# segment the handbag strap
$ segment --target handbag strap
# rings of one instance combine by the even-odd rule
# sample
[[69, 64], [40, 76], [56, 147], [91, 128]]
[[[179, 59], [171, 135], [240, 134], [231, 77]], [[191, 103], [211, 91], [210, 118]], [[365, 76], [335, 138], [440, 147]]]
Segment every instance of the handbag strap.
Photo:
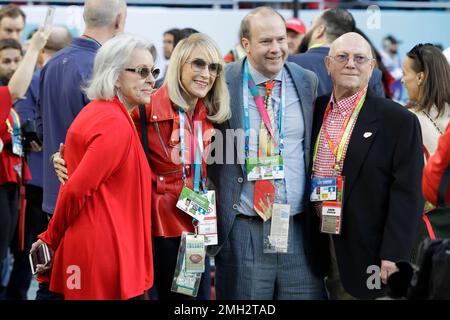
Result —
[[441, 178], [441, 179], [438, 190], [437, 205], [439, 207], [444, 207], [446, 206], [445, 202], [445, 198], [446, 192], [450, 186], [449, 181], [450, 183], [450, 164], [449, 164], [443, 174]]
[[142, 139], [142, 145], [148, 161], [150, 164], [150, 155], [148, 139], [148, 131], [146, 114], [145, 107], [144, 105], [139, 105], [139, 109], [140, 123]]

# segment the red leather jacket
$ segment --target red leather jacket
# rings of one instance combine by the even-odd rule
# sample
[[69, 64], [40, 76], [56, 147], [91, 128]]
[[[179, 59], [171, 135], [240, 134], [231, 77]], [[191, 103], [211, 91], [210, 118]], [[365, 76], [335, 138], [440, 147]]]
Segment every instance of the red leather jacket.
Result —
[[[192, 218], [177, 208], [176, 204], [184, 184], [182, 178], [182, 167], [179, 154], [180, 150], [179, 139], [180, 120], [178, 112], [169, 99], [167, 87], [164, 85], [152, 95], [152, 100], [146, 107], [146, 112], [148, 128], [148, 135], [150, 154], [150, 165], [152, 172], [152, 223], [154, 236], [171, 237], [180, 237], [183, 231], [193, 232]], [[213, 124], [207, 119], [208, 111], [202, 100], [199, 99], [195, 110], [194, 119], [202, 123], [203, 140], [205, 151], [209, 145], [214, 134]], [[185, 151], [186, 159], [191, 159], [189, 150], [190, 140], [187, 121], [186, 122], [185, 146], [187, 150]], [[139, 133], [141, 135], [138, 108], [133, 111], [132, 116]], [[189, 188], [193, 189], [193, 170], [189, 170], [186, 181]]]
[[[450, 162], [450, 123], [445, 132], [439, 139], [438, 147], [435, 152], [428, 160], [424, 169], [423, 174], [423, 191], [425, 199], [436, 205], [437, 201], [437, 197], [438, 191], [442, 176], [447, 168]], [[447, 186], [445, 197], [445, 202], [447, 205], [450, 204], [450, 188]]]

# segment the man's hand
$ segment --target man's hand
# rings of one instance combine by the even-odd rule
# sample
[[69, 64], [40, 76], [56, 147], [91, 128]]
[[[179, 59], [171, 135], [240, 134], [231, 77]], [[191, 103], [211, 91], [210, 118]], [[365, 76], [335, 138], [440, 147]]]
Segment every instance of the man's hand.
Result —
[[57, 176], [63, 186], [68, 179], [68, 173], [66, 165], [64, 158], [64, 145], [65, 144], [61, 143], [59, 149], [59, 151], [57, 152], [52, 156], [53, 160], [54, 169]]
[[30, 142], [31, 150], [34, 152], [40, 152], [42, 150], [42, 146], [40, 146], [37, 142], [33, 140], [33, 141]]
[[394, 273], [399, 271], [395, 263], [388, 260], [382, 260], [381, 263], [381, 279], [383, 284], [387, 284], [387, 281], [391, 274], [392, 275]]

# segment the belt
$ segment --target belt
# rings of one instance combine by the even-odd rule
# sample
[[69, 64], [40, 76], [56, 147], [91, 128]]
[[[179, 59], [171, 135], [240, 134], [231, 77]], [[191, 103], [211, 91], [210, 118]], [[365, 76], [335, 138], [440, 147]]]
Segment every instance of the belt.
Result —
[[[257, 215], [253, 216], [251, 216], [243, 214], [238, 214], [237, 213], [236, 218], [246, 219], [244, 220], [259, 221], [263, 221], [261, 217]], [[296, 220], [304, 216], [304, 213], [299, 213], [294, 215], [293, 214], [293, 219], [297, 219]]]

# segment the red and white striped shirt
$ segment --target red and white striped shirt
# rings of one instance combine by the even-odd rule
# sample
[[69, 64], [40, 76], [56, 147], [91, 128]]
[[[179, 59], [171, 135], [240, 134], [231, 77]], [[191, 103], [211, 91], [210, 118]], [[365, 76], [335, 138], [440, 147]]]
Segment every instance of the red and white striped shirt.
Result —
[[[313, 177], [330, 177], [334, 175], [334, 167], [336, 163], [336, 157], [331, 150], [325, 136], [325, 131], [333, 143], [334, 146], [340, 144], [339, 138], [341, 134], [341, 130], [345, 121], [353, 112], [356, 106], [356, 101], [358, 96], [363, 89], [361, 91], [347, 98], [345, 98], [337, 102], [334, 101], [334, 94], [332, 94], [330, 101], [330, 111], [328, 116], [322, 124], [322, 129], [319, 136], [319, 145], [318, 145], [316, 157], [313, 164]], [[348, 146], [356, 120], [354, 121], [351, 128], [343, 149], [342, 157], [339, 162], [340, 171], [337, 173], [341, 174]], [[316, 204], [316, 209], [319, 215], [321, 211], [321, 202], [316, 203]]]

